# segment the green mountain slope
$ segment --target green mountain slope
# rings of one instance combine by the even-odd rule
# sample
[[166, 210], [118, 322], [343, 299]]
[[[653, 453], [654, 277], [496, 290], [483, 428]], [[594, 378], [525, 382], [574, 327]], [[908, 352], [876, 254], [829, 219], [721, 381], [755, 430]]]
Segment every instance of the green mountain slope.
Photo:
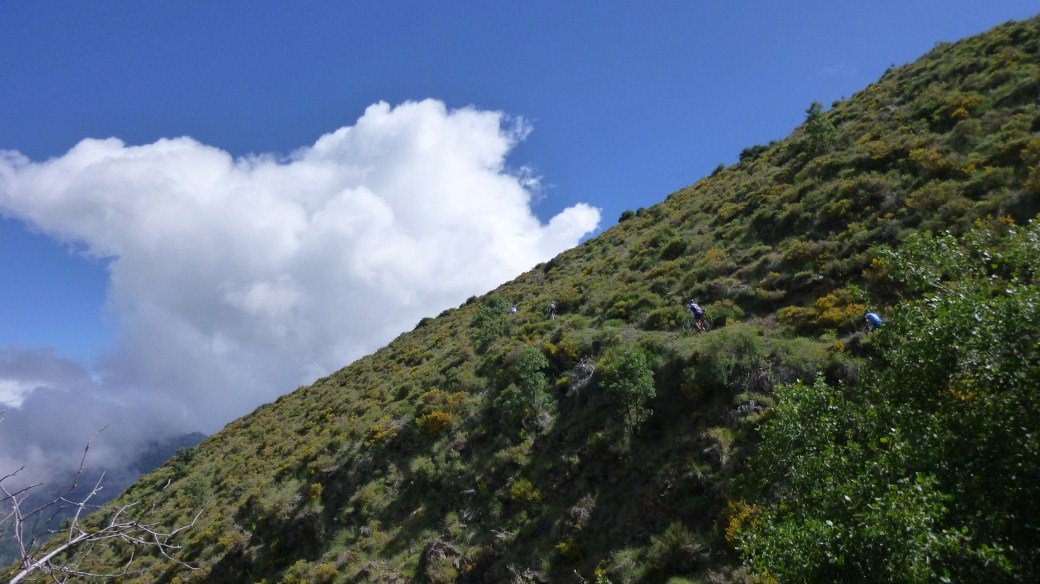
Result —
[[[423, 322], [379, 351], [241, 418], [136, 483], [120, 500], [159, 499], [152, 513], [172, 526], [186, 523], [201, 509], [198, 523], [182, 537], [180, 557], [197, 571], [137, 549], [138, 581], [351, 582], [666, 581], [672, 577], [721, 582], [748, 577], [733, 546], [737, 492], [762, 422], [770, 418], [777, 385], [821, 377], [826, 383], [855, 385], [877, 354], [874, 336], [857, 329], [867, 306], [885, 314], [911, 290], [890, 280], [877, 252], [920, 232], [964, 233], [988, 217], [1023, 223], [1040, 213], [1040, 17], [953, 44], [942, 44], [913, 64], [890, 70], [878, 82], [826, 112], [811, 107], [806, 124], [784, 140], [744, 150], [738, 164], [721, 169], [651, 208], [625, 214], [617, 226], [485, 295]], [[716, 327], [709, 333], [685, 333], [683, 302], [693, 297], [706, 307]], [[98, 552], [93, 561], [114, 566], [129, 559], [130, 547], [113, 544]], [[549, 319], [543, 310], [555, 299], [560, 315]]]

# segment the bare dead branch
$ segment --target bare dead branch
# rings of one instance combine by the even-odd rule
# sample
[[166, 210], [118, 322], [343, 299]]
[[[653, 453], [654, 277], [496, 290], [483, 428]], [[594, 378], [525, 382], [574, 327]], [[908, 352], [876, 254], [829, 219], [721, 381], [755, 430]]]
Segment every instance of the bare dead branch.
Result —
[[[0, 478], [0, 502], [11, 506], [0, 517], [0, 525], [10, 525], [20, 555], [19, 570], [8, 584], [16, 584], [35, 572], [43, 572], [52, 582], [65, 582], [71, 577], [118, 579], [145, 571], [131, 569], [139, 547], [152, 549], [168, 561], [192, 570], [199, 569], [174, 557], [181, 546], [175, 544], [174, 539], [183, 532], [194, 527], [201, 515], [200, 510], [189, 523], [169, 530], [144, 520], [162, 501], [158, 495], [147, 504], [140, 500], [106, 508], [110, 515], [102, 522], [83, 523], [87, 513], [105, 511], [105, 507], [92, 502], [103, 488], [104, 472], [85, 495], [74, 495], [83, 479], [86, 468], [86, 459], [93, 441], [107, 426], [94, 434], [84, 447], [79, 466], [68, 488], [59, 496], [27, 510], [24, 503], [33, 489], [44, 483], [37, 483], [16, 489], [7, 486], [25, 467], [20, 468]], [[96, 545], [119, 540], [129, 547], [129, 559], [113, 572], [101, 572], [81, 567], [84, 561], [96, 556]], [[46, 528], [64, 512], [71, 509], [75, 511], [60, 530]], [[167, 481], [160, 492], [164, 493], [171, 482]], [[0, 409], [0, 423], [4, 419]]]

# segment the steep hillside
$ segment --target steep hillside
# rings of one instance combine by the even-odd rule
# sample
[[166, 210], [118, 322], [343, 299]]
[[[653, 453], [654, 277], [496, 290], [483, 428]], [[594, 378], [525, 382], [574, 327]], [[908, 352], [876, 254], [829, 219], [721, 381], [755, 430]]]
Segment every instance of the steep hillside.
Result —
[[[182, 536], [181, 565], [137, 549], [138, 581], [433, 582], [572, 581], [663, 582], [672, 577], [724, 582], [749, 577], [734, 547], [734, 509], [749, 452], [754, 450], [780, 384], [820, 377], [826, 384], [855, 386], [878, 353], [874, 335], [858, 330], [866, 307], [887, 315], [913, 289], [892, 279], [878, 252], [921, 232], [965, 233], [988, 217], [1021, 224], [1040, 213], [1040, 17], [935, 49], [913, 64], [890, 70], [877, 83], [826, 111], [811, 107], [805, 124], [784, 140], [744, 150], [739, 163], [719, 170], [653, 207], [625, 214], [617, 226], [487, 294], [423, 322], [379, 351], [241, 418], [133, 485], [120, 500], [159, 499], [152, 513], [172, 526], [187, 523], [201, 509], [199, 521]], [[715, 322], [711, 333], [684, 332], [683, 302], [696, 297]], [[111, 544], [80, 567], [119, 566], [130, 558], [129, 546]], [[1028, 580], [1036, 549], [1007, 557], [1018, 575]], [[559, 315], [549, 319], [544, 310], [555, 299]]]

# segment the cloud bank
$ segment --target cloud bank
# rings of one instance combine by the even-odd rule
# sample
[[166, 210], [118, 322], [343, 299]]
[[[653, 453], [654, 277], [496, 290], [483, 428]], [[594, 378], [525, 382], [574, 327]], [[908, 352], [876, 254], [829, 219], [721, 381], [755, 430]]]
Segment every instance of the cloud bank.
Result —
[[[114, 416], [113, 429], [135, 418], [164, 431], [199, 430], [209, 432], [258, 405], [368, 353], [420, 320], [496, 285], [574, 245], [599, 224], [599, 211], [583, 203], [569, 207], [543, 224], [531, 211], [531, 179], [506, 167], [506, 156], [530, 128], [499, 113], [467, 108], [449, 111], [442, 102], [429, 100], [393, 106], [372, 104], [353, 126], [340, 128], [286, 157], [263, 155], [236, 158], [221, 150], [184, 137], [131, 147], [116, 139], [85, 139], [61, 157], [37, 163], [15, 152], [0, 152], [0, 212], [96, 257], [108, 259], [109, 283], [108, 308], [116, 322], [118, 344], [87, 372], [49, 353], [10, 349], [6, 358], [23, 364], [0, 369], [0, 399], [13, 406], [0, 430], [2, 443], [18, 445], [22, 459], [63, 431], [63, 421], [40, 403], [61, 393], [59, 412], [81, 407], [80, 417], [94, 422], [96, 409]], [[8, 435], [17, 427], [31, 436], [16, 443]], [[31, 414], [32, 424], [15, 420]]]

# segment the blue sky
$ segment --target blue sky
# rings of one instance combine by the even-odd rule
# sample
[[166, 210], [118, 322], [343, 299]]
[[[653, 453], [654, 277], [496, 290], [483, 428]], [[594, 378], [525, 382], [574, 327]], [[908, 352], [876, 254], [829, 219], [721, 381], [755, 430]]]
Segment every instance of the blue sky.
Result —
[[[875, 81], [889, 65], [911, 62], [939, 41], [952, 41], [1040, 11], [1037, 1], [739, 2], [301, 2], [68, 2], [7, 0], [0, 5], [0, 150], [16, 151], [35, 162], [62, 156], [82, 139], [115, 137], [132, 146], [185, 135], [237, 157], [257, 153], [289, 154], [338, 128], [355, 124], [370, 105], [434, 98], [451, 109], [469, 106], [525, 119], [532, 133], [508, 150], [508, 166], [529, 168], [542, 179], [532, 210], [543, 222], [581, 201], [602, 209], [601, 229], [612, 225], [622, 210], [650, 205], [711, 171], [717, 164], [734, 162], [742, 148], [783, 137], [800, 123], [811, 100], [828, 104]], [[88, 244], [50, 230], [7, 216], [0, 223], [0, 346], [55, 348], [58, 355], [89, 364], [110, 350], [118, 333], [118, 318], [105, 308], [111, 284], [108, 260], [83, 256]]]

